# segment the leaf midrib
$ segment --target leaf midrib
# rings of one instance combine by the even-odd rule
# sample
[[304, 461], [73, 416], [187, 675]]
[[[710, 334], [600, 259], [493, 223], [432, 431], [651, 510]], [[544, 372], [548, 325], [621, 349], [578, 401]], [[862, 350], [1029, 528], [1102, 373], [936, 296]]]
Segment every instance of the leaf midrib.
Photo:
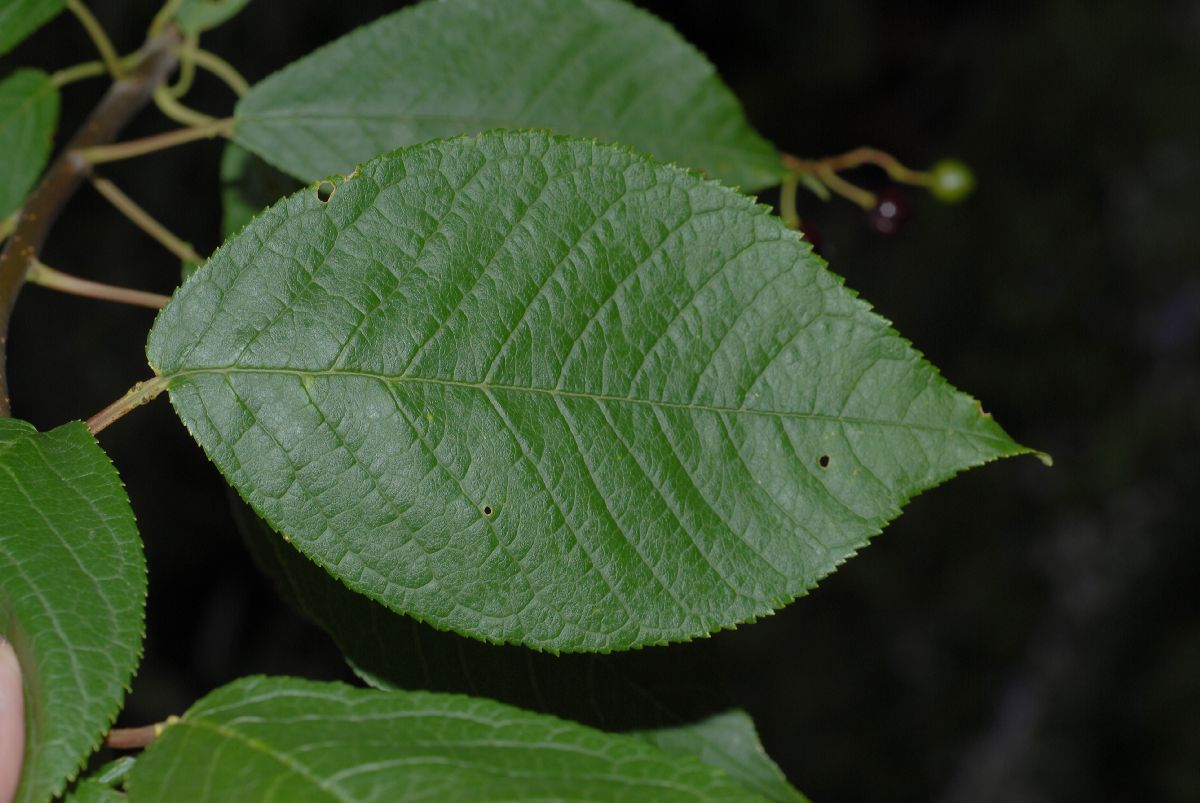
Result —
[[448, 379], [438, 377], [396, 376], [367, 371], [338, 369], [311, 370], [257, 367], [208, 367], [160, 374], [169, 390], [174, 380], [199, 375], [221, 375], [254, 374], [296, 376], [302, 379], [308, 377], [350, 377], [370, 379], [387, 384], [409, 383], [437, 385], [489, 393], [493, 391], [519, 392], [565, 398], [583, 399], [598, 402], [611, 402], [643, 405], [651, 407], [707, 412], [719, 415], [743, 415], [819, 421], [842, 424], [872, 425], [976, 438], [1005, 446], [1011, 445], [1005, 438], [985, 433], [911, 422], [814, 412], [784, 411], [756, 408], [736, 408], [710, 404], [677, 402], [548, 388]]

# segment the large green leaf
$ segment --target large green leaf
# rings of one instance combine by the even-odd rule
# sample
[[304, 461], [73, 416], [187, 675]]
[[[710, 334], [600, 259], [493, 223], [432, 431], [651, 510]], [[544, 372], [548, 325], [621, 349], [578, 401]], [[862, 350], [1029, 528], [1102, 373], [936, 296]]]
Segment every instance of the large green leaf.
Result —
[[20, 206], [45, 165], [50, 153], [59, 110], [59, 94], [48, 75], [38, 70], [23, 69], [15, 72], [0, 81], [0, 218], [6, 217]]
[[638, 734], [664, 751], [694, 756], [706, 763], [721, 768], [744, 787], [754, 791], [774, 803], [806, 803], [806, 798], [790, 785], [782, 771], [769, 757], [760, 742], [752, 720], [745, 712], [736, 710], [720, 714], [691, 725], [643, 732]]
[[765, 615], [803, 593], [866, 543], [911, 496], [968, 467], [1023, 451], [967, 396], [953, 389], [767, 210], [733, 191], [618, 147], [536, 133], [493, 133], [399, 150], [364, 165], [325, 202], [314, 187], [279, 202], [224, 245], [179, 291], [150, 332], [148, 356], [185, 424], [240, 493], [299, 549], [358, 592], [438, 626], [482, 638], [558, 650], [608, 650], [687, 639]]
[[3, 0], [0, 4], [0, 55], [5, 54], [41, 26], [62, 11], [66, 6], [66, 0]]
[[776, 150], [751, 129], [737, 101], [704, 57], [662, 21], [620, 0], [447, 0], [423, 3], [387, 16], [326, 46], [256, 85], [237, 105], [235, 140], [286, 171], [308, 182], [343, 171], [386, 150], [431, 139], [500, 128], [542, 128], [629, 145], [662, 159], [705, 171], [722, 181], [753, 191], [777, 183], [783, 172]]
[[234, 800], [427, 801], [557, 800], [752, 801], [763, 799], [735, 783], [727, 774], [688, 756], [663, 752], [637, 737], [607, 734], [555, 718], [527, 712], [487, 700], [419, 692], [385, 692], [286, 678], [248, 678], [224, 687], [199, 702], [145, 751], [125, 784], [131, 802], [185, 799], [199, 803]]
[[121, 482], [110, 461], [81, 422], [64, 425], [42, 435], [26, 422], [0, 417], [0, 603], [0, 632], [13, 644], [21, 663], [25, 685], [26, 753], [18, 801], [43, 801], [62, 791], [113, 722], [140, 655], [146, 587], [145, 564], [135, 522]]

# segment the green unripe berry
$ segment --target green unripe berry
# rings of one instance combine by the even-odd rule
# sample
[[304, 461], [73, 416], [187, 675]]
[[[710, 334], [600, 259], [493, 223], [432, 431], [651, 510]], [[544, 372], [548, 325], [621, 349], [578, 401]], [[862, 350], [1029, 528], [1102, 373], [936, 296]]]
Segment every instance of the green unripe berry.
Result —
[[963, 162], [953, 159], [948, 159], [937, 162], [930, 171], [931, 181], [929, 187], [934, 197], [945, 203], [951, 204], [960, 202], [970, 195], [976, 184], [975, 178], [969, 167]]

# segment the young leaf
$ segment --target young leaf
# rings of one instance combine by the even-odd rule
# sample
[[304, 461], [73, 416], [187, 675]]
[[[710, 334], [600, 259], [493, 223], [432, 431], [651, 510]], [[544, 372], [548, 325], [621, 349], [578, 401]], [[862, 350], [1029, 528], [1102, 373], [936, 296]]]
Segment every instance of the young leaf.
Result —
[[406, 801], [411, 800], [484, 801], [499, 800], [763, 800], [737, 784], [725, 773], [688, 756], [663, 752], [635, 736], [615, 735], [482, 699], [417, 692], [384, 692], [295, 679], [258, 677], [240, 680], [203, 698], [144, 752], [125, 785], [132, 802], [183, 799], [191, 801], [280, 800]]
[[752, 720], [745, 712], [736, 709], [688, 726], [640, 732], [640, 736], [666, 752], [694, 756], [707, 764], [721, 768], [744, 787], [754, 791], [772, 803], [807, 803], [806, 798], [790, 785], [783, 773], [767, 754], [760, 742]]
[[0, 80], [0, 219], [4, 218], [21, 206], [25, 197], [44, 167], [50, 153], [59, 110], [59, 94], [47, 74], [38, 70], [21, 69]]
[[121, 482], [110, 461], [83, 424], [77, 421], [40, 434], [29, 423], [0, 417], [0, 599], [0, 632], [15, 646], [25, 681], [26, 750], [18, 801], [42, 801], [60, 793], [113, 722], [140, 655], [146, 587], [145, 563], [133, 516]]
[[416, 146], [377, 158], [336, 186], [311, 187], [272, 206], [220, 249], [163, 310], [150, 335], [147, 355], [183, 421], [231, 483], [287, 539], [347, 585], [401, 612], [474, 637], [566, 651], [603, 651], [688, 639], [763, 616], [803, 593], [866, 543], [911, 496], [970, 466], [1025, 451], [829, 273], [800, 237], [743, 195], [618, 147], [535, 132], [494, 133]]
[[784, 172], [776, 150], [750, 127], [737, 100], [704, 57], [665, 23], [621, 0], [450, 0], [420, 4], [375, 21], [281, 70], [253, 88], [237, 105], [235, 140], [287, 172], [307, 181], [320, 179], [393, 148], [433, 139], [497, 128], [542, 128], [629, 145], [664, 160], [703, 170], [726, 183], [754, 191], [777, 183]]
[[63, 10], [66, 6], [66, 0], [5, 0], [0, 5], [0, 55], [4, 55], [28, 36]]
[[199, 34], [221, 25], [242, 11], [250, 0], [183, 0], [175, 14], [175, 21], [183, 32], [190, 34]]

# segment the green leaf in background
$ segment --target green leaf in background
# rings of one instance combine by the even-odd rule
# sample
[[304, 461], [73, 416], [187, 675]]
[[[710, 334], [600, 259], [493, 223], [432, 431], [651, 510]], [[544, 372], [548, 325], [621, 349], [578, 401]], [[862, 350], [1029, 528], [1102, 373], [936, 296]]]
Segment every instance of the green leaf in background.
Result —
[[555, 651], [603, 651], [684, 640], [761, 617], [802, 594], [868, 542], [911, 496], [971, 466], [1025, 451], [843, 286], [795, 233], [743, 195], [624, 149], [534, 132], [495, 132], [399, 150], [365, 164], [327, 199], [313, 186], [278, 203], [228, 242], [176, 293], [151, 330], [147, 353], [182, 420], [234, 487], [290, 542], [356, 591], [443, 629]]
[[196, 35], [221, 25], [243, 10], [251, 0], [182, 0], [174, 16], [175, 21], [184, 33]]
[[0, 417], [0, 591], [0, 631], [13, 645], [21, 662], [26, 694], [26, 752], [18, 801], [41, 802], [60, 792], [96, 747], [115, 718], [141, 654], [146, 586], [145, 562], [134, 519], [119, 476], [84, 424], [77, 421], [40, 434], [29, 423]]
[[66, 8], [66, 0], [3, 0], [0, 4], [0, 55], [5, 54], [40, 27]]
[[411, 800], [479, 801], [556, 800], [752, 801], [761, 799], [721, 771], [688, 756], [660, 751], [639, 737], [608, 734], [551, 717], [527, 712], [484, 699], [416, 692], [388, 692], [286, 678], [242, 679], [202, 699], [143, 753], [125, 785], [131, 802], [186, 799], [194, 802], [242, 800], [396, 802]]
[[185, 281], [201, 267], [203, 263], [188, 259], [182, 259], [180, 267], [180, 281]]
[[65, 803], [122, 803], [128, 799], [120, 792], [94, 779], [82, 779], [69, 793], [65, 799]]
[[0, 219], [4, 218], [20, 207], [45, 165], [51, 151], [59, 110], [59, 94], [47, 74], [38, 70], [21, 69], [0, 80]]
[[736, 710], [720, 714], [694, 724], [681, 727], [642, 732], [638, 734], [665, 752], [694, 756], [707, 764], [721, 768], [744, 787], [775, 803], [807, 803], [807, 799], [789, 784], [783, 772], [767, 754], [760, 742], [752, 720], [745, 712]]
[[79, 779], [66, 796], [66, 803], [118, 803], [127, 800], [122, 792], [117, 791], [117, 787], [122, 785], [136, 763], [135, 757], [126, 755], [109, 762], [96, 770], [87, 777]]
[[707, 60], [665, 23], [621, 0], [448, 0], [422, 3], [378, 20], [297, 61], [257, 85], [237, 104], [235, 140], [287, 172], [308, 182], [351, 170], [355, 164], [396, 147], [497, 128], [538, 128], [625, 144], [664, 160], [704, 171], [726, 183], [754, 191], [776, 184], [784, 173], [777, 152], [750, 127], [739, 104]]
[[225, 145], [220, 168], [223, 212], [222, 225], [222, 238], [226, 239], [238, 232], [248, 224], [253, 217], [284, 196], [298, 190], [300, 185], [296, 180], [272, 167], [268, 163], [233, 142]]

